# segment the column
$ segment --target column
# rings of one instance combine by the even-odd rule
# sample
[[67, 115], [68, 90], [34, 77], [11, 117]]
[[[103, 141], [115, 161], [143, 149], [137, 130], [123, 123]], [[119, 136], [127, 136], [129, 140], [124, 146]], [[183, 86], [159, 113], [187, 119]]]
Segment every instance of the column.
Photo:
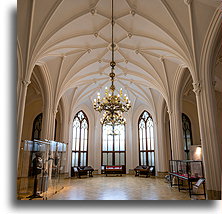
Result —
[[22, 132], [23, 124], [24, 114], [25, 110], [25, 106], [27, 91], [28, 85], [32, 82], [28, 80], [23, 80], [22, 82], [21, 80], [21, 85], [20, 94], [18, 96], [17, 111], [17, 141], [18, 145], [17, 150], [17, 168], [18, 166], [19, 160], [20, 148]]
[[[54, 111], [53, 108], [51, 108], [48, 106], [44, 108], [43, 112], [43, 116], [42, 131], [41, 137], [44, 141], [45, 139], [49, 140], [54, 140], [55, 124], [55, 120], [57, 111]], [[51, 179], [52, 169], [53, 160], [51, 158], [50, 160], [51, 155], [49, 153], [49, 165], [48, 163], [49, 169], [49, 176], [48, 174], [49, 179]]]
[[174, 111], [168, 111], [169, 115], [170, 123], [171, 144], [172, 152], [172, 159], [175, 160], [184, 160], [185, 158], [183, 142], [182, 128], [182, 124], [181, 113], [178, 108], [174, 108]]
[[43, 113], [43, 118], [42, 129], [42, 133], [41, 137], [44, 141], [44, 139], [50, 140], [54, 140], [55, 125], [55, 121], [57, 110], [53, 110], [53, 108], [47, 106], [47, 107], [44, 108]]
[[67, 154], [67, 170], [69, 174], [69, 177], [71, 177], [71, 169], [72, 153], [72, 146], [73, 130], [73, 120], [71, 119], [69, 119], [68, 126], [67, 131], [68, 129], [68, 136], [67, 134], [68, 139]]
[[207, 196], [209, 200], [217, 200], [221, 199], [221, 145], [218, 141], [216, 130], [215, 111], [215, 106], [213, 90], [211, 85], [204, 86], [206, 87], [201, 86], [200, 82], [195, 82], [197, 83], [193, 83], [194, 91], [196, 95], [198, 115], [200, 131], [202, 150], [203, 148], [203, 159], [205, 175], [206, 178]]
[[93, 153], [92, 153], [94, 157], [93, 164], [94, 162], [94, 169], [98, 169], [98, 173], [101, 173], [101, 158], [102, 142], [102, 125], [100, 123], [100, 117], [102, 116], [101, 113], [95, 112], [95, 122], [94, 127], [95, 132], [94, 137], [94, 142], [92, 142], [94, 146], [93, 147]]
[[[156, 129], [158, 129], [154, 132], [156, 132], [158, 142], [157, 145], [157, 149], [155, 146], [155, 152], [158, 152], [158, 166], [157, 173], [158, 171], [158, 176], [163, 177], [168, 173], [168, 167], [169, 163], [168, 152], [166, 138], [166, 136], [164, 136], [164, 127], [165, 123], [161, 122], [164, 121], [161, 117], [161, 120], [158, 121], [156, 125]], [[162, 118], [162, 115], [161, 116]]]
[[69, 144], [70, 146], [69, 139], [69, 122], [66, 114], [63, 114], [61, 128], [61, 141], [65, 143], [66, 145], [66, 154], [65, 169], [65, 173], [69, 173], [68, 172], [70, 168], [68, 166], [69, 162], [68, 161], [68, 153], [70, 153]]

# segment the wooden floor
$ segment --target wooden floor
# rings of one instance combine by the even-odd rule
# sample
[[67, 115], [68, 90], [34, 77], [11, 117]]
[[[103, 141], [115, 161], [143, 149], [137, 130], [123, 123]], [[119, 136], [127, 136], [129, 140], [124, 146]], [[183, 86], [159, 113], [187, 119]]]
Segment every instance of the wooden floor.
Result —
[[180, 193], [176, 187], [172, 187], [163, 179], [152, 177], [154, 178], [136, 177], [132, 175], [115, 176], [117, 175], [105, 177], [104, 175], [97, 175], [91, 178], [87, 177], [83, 177], [80, 179], [76, 178], [66, 179], [64, 185], [64, 189], [60, 191], [56, 194], [47, 200], [191, 200], [187, 191], [181, 191]]

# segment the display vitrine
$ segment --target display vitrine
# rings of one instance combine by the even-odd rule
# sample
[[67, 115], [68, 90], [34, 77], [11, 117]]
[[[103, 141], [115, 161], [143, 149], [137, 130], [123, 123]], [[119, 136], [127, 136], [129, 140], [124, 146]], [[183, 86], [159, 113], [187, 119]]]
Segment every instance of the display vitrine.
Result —
[[[204, 174], [203, 165], [202, 161], [186, 160], [170, 160], [169, 163], [169, 168], [170, 182], [171, 186], [178, 186], [178, 189], [179, 191], [185, 189], [189, 190], [190, 197], [195, 194], [192, 193], [193, 186], [198, 180], [204, 178]], [[186, 189], [184, 186], [184, 181], [187, 181], [188, 186]], [[205, 192], [205, 185], [203, 182], [204, 193], [199, 195], [206, 195]], [[177, 179], [177, 183], [172, 181], [175, 177]]]
[[26, 140], [21, 143], [19, 161], [18, 165], [17, 180], [17, 199], [21, 200], [25, 200], [40, 199], [47, 200], [48, 196], [54, 194], [62, 188], [62, 182], [61, 178], [65, 177], [66, 146], [66, 144], [64, 143], [52, 141], [46, 141], [36, 140], [30, 141]]

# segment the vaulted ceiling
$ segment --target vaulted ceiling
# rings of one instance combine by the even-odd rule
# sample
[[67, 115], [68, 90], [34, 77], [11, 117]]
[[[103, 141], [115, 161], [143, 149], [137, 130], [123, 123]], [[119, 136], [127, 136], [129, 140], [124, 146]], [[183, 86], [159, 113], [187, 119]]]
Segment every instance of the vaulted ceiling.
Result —
[[[173, 89], [172, 87], [176, 72], [179, 65], [193, 66], [194, 52], [198, 55], [200, 53], [205, 34], [215, 10], [219, 5], [220, 1], [216, 0], [123, 0], [114, 0], [114, 41], [116, 45], [115, 53], [116, 69], [116, 79], [115, 83], [117, 89], [123, 88], [124, 92], [128, 94], [133, 103], [137, 102], [152, 106], [152, 100], [157, 91], [165, 97], [169, 96]], [[72, 94], [76, 102], [80, 103], [86, 100], [90, 101], [96, 96], [96, 92], [103, 92], [104, 88], [110, 84], [108, 75], [110, 71], [111, 51], [110, 47], [111, 39], [111, 0], [61, 0], [57, 1], [53, 0], [37, 0], [32, 6], [31, 24], [30, 48], [35, 56], [35, 63], [43, 63], [47, 65], [54, 90], [58, 93], [58, 98], [66, 94]], [[27, 18], [21, 14], [21, 20]], [[22, 32], [17, 35], [22, 38]]]

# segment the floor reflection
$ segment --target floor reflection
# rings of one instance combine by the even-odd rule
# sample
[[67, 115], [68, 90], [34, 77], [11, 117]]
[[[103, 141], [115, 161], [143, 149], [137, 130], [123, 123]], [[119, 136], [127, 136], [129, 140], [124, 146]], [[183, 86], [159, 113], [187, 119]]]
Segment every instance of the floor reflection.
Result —
[[165, 183], [164, 179], [156, 178], [152, 178], [138, 177], [127, 175], [121, 177], [117, 176], [113, 176], [105, 177], [102, 175], [98, 176], [94, 176], [93, 178], [83, 178], [79, 179], [75, 178], [67, 179], [65, 185], [64, 189], [59, 192], [47, 200], [190, 200], [189, 195], [187, 191], [183, 191], [179, 192], [175, 186], [174, 188], [170, 187], [168, 183]]

